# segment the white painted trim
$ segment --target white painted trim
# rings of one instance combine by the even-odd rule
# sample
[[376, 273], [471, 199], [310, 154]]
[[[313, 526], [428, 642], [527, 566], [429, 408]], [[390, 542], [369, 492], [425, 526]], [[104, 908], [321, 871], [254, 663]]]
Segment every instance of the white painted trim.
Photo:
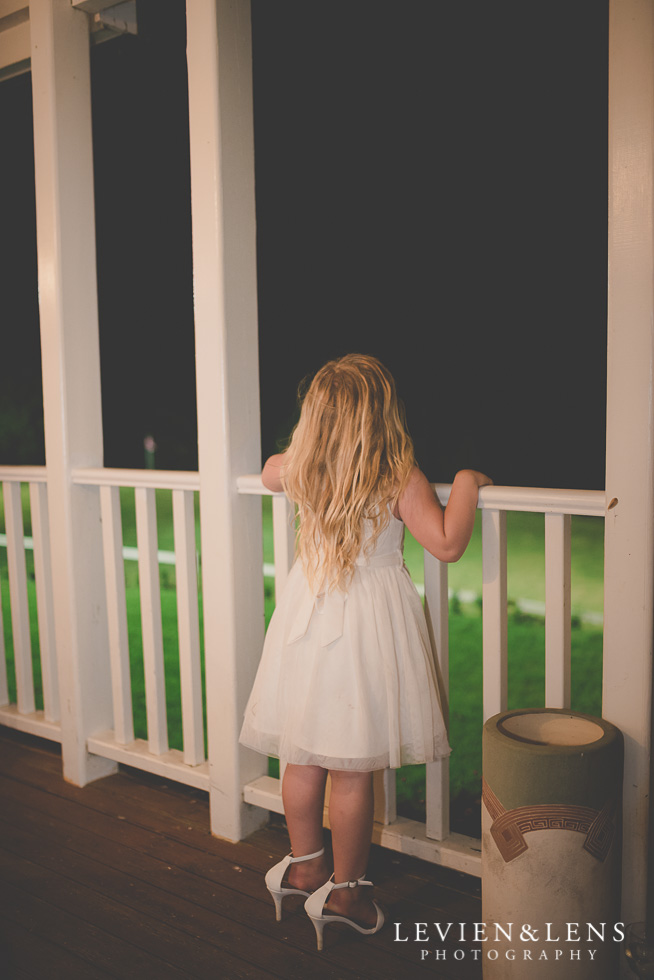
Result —
[[112, 7], [123, 5], [124, 0], [70, 0], [71, 5], [76, 9], [91, 14], [99, 13]]
[[263, 775], [244, 786], [244, 799], [246, 803], [276, 813], [283, 814], [284, 810], [280, 788], [282, 779]]
[[545, 579], [546, 601], [545, 636], [545, 707], [569, 708], [571, 696], [571, 519], [569, 515], [545, 514]]
[[122, 764], [128, 765], [203, 790], [209, 790], [209, 766], [207, 761], [196, 767], [189, 766], [184, 761], [183, 753], [175, 749], [168, 749], [165, 753], [157, 754], [151, 752], [146, 741], [137, 739], [127, 745], [120, 744], [115, 739], [113, 731], [108, 731], [89, 738], [89, 750], [98, 755]]
[[4, 633], [4, 626], [2, 610], [2, 582], [0, 579], [0, 706], [9, 704], [8, 680], [6, 662], [6, 651]]
[[295, 557], [295, 532], [293, 519], [294, 509], [290, 501], [284, 495], [274, 494], [272, 504], [273, 532], [275, 595], [279, 597], [284, 586]]
[[195, 766], [205, 761], [200, 646], [194, 495], [192, 491], [175, 490], [173, 494], [173, 514], [176, 561], [176, 590], [183, 735], [184, 759], [186, 764]]
[[[449, 616], [448, 565], [442, 562], [424, 550], [425, 610], [427, 623], [436, 653], [435, 665], [439, 683], [439, 689], [443, 698], [442, 709], [446, 725], [449, 729]], [[450, 835], [450, 780], [449, 757], [426, 765], [426, 834], [430, 839], [443, 840]]]
[[384, 825], [392, 824], [397, 818], [396, 789], [396, 770], [386, 769], [374, 771], [373, 776], [374, 808], [374, 821]]
[[72, 485], [71, 474], [74, 465], [102, 465], [103, 453], [97, 303], [89, 37], [88, 18], [73, 8], [69, 0], [30, 0], [30, 12], [39, 310], [53, 594], [60, 698], [64, 777], [78, 786], [115, 770], [115, 765], [87, 753], [86, 737], [112, 725], [112, 712], [99, 495], [97, 489]]
[[7, 552], [12, 632], [18, 709], [21, 714], [32, 714], [35, 710], [35, 700], [32, 661], [30, 619], [28, 602], [21, 491], [20, 484], [6, 482], [3, 486], [3, 497], [7, 538]]
[[256, 264], [256, 247], [250, 3], [246, 0], [187, 0], [187, 62], [188, 66], [196, 366], [205, 649], [211, 825], [213, 833], [236, 841], [266, 822], [266, 813], [243, 803], [242, 785], [263, 774], [267, 767], [266, 757], [238, 745], [238, 737], [264, 640], [264, 599], [260, 568], [262, 560], [261, 501], [237, 494], [237, 476], [261, 467]]
[[625, 733], [622, 909], [622, 919], [627, 922], [645, 920], [646, 906], [651, 737], [654, 565], [654, 401], [652, 394], [654, 370], [654, 39], [654, 6], [642, 0], [610, 0], [609, 49], [609, 234], [608, 283], [607, 450], [606, 478], [607, 502], [617, 501], [607, 512], [605, 534], [604, 674], [603, 715]]
[[427, 837], [423, 823], [399, 816], [394, 824], [382, 826], [376, 823], [373, 827], [373, 842], [385, 847], [422, 860], [478, 877], [481, 877], [481, 841], [456, 833], [450, 833], [446, 839], [437, 841]]
[[285, 496], [282, 492], [278, 493], [274, 493], [265, 487], [262, 482], [260, 473], [244, 475], [238, 477], [236, 483], [239, 494], [281, 497]]
[[0, 69], [3, 78], [10, 77], [14, 73], [20, 73], [29, 67], [30, 49], [30, 28], [29, 19], [0, 30]]
[[[587, 516], [605, 516], [605, 492], [594, 490], [576, 490], [541, 488], [489, 486], [480, 489], [478, 506], [479, 510], [490, 510], [547, 513], [556, 513]], [[239, 493], [244, 494], [283, 496], [283, 494], [273, 494], [262, 485], [260, 474], [250, 474], [238, 477], [237, 484]], [[431, 484], [443, 506], [447, 504], [451, 488], [451, 484]]]
[[493, 715], [506, 709], [508, 685], [507, 650], [507, 557], [506, 534], [506, 511], [485, 510], [482, 515], [483, 633], [483, 722]]
[[0, 467], [0, 481], [5, 482], [47, 483], [47, 468], [44, 466], [16, 466], [4, 465]]
[[138, 487], [135, 491], [136, 524], [139, 555], [139, 587], [144, 674], [145, 683], [148, 743], [151, 752], [160, 756], [168, 751], [168, 738], [161, 610], [161, 591], [157, 553], [157, 530], [155, 489]]
[[[30, 6], [35, 0], [0, 0], [0, 81], [31, 70]], [[124, 33], [137, 34], [137, 13], [135, 0], [70, 0], [71, 7], [81, 15], [88, 14], [90, 37], [93, 44], [117, 37]]]
[[37, 607], [38, 635], [45, 717], [48, 722], [58, 722], [60, 717], [60, 706], [56, 654], [53, 597], [52, 593], [50, 535], [46, 485], [36, 482], [29, 485], [31, 519], [33, 534], [34, 566]]
[[48, 722], [43, 711], [36, 710], [27, 714], [22, 714], [14, 703], [9, 705], [0, 706], [0, 724], [11, 728], [54, 741], [61, 742], [62, 738], [60, 723]]
[[29, 19], [29, 7], [28, 0], [0, 0], [0, 21], [4, 21], [11, 24], [23, 20]]
[[123, 0], [110, 6], [105, 5], [103, 9], [94, 14], [94, 23], [117, 33], [134, 35], [138, 34], [137, 19], [137, 10], [135, 0]]
[[130, 664], [122, 538], [122, 524], [119, 488], [104, 486], [100, 488], [107, 610], [110, 660], [111, 664], [113, 724], [116, 739], [120, 744], [130, 743], [134, 738]]
[[[200, 474], [196, 471], [176, 471], [97, 467], [75, 467], [72, 472], [72, 480], [76, 485], [89, 486], [115, 486], [135, 488], [139, 487], [161, 489], [200, 490]], [[0, 467], [0, 479], [2, 473]]]

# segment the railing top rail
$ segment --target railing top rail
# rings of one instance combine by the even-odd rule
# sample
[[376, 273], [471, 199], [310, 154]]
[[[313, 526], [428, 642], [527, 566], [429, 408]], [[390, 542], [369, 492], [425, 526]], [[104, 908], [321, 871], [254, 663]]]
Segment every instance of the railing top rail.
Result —
[[[544, 488], [490, 486], [482, 488], [479, 497], [479, 509], [567, 514], [587, 516], [605, 516], [606, 496], [604, 490], [579, 490]], [[158, 489], [200, 490], [200, 472], [120, 468], [86, 468], [80, 467], [73, 470], [73, 483], [81, 485], [143, 487]], [[0, 466], [0, 481], [34, 483], [47, 481], [47, 468], [43, 466], [6, 466]], [[237, 480], [238, 493], [264, 495], [272, 494], [262, 484], [260, 474], [242, 475]], [[443, 505], [448, 502], [451, 485], [445, 484], [431, 484]]]
[[[541, 488], [489, 486], [481, 489], [479, 496], [479, 508], [482, 509], [591, 516], [605, 516], [605, 490], [576, 490]], [[239, 476], [237, 486], [240, 493], [266, 495], [272, 493], [262, 485], [260, 474]], [[447, 503], [452, 485], [442, 484], [431, 484], [443, 506]]]
[[244, 494], [267, 495], [275, 495], [263, 485], [260, 474], [253, 474], [241, 476], [237, 478], [237, 488], [239, 493]]
[[[483, 510], [519, 511], [541, 513], [553, 513], [587, 516], [604, 516], [606, 495], [604, 490], [577, 490], [546, 488], [489, 486], [481, 488], [478, 507]], [[450, 485], [436, 484], [433, 485], [441, 503], [446, 504], [451, 489]]]
[[0, 465], [0, 482], [14, 482], [37, 483], [43, 483], [47, 482], [47, 470], [45, 466], [31, 465]]
[[72, 479], [75, 484], [82, 485], [132, 487], [160, 489], [166, 489], [199, 490], [201, 485], [198, 471], [184, 471], [152, 469], [110, 468], [99, 467], [95, 468], [78, 467], [72, 471]]

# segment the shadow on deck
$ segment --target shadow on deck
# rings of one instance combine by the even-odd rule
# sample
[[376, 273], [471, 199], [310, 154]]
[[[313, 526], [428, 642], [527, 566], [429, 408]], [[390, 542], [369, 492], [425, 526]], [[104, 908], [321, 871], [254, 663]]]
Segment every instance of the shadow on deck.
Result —
[[[316, 952], [314, 931], [302, 908], [302, 898], [286, 900], [283, 922], [276, 924], [273, 905], [263, 883], [263, 873], [290, 848], [281, 818], [235, 845], [210, 836], [208, 794], [122, 766], [117, 774], [78, 789], [62, 778], [59, 745], [0, 727], [0, 974], [7, 979], [83, 980], [112, 977], [128, 980], [279, 978], [348, 980], [430, 976], [481, 978], [481, 962], [473, 962], [470, 943], [458, 943], [458, 924], [480, 920], [480, 880], [373, 846], [369, 871], [390, 923], [378, 935], [363, 938], [345, 927], [334, 926], [325, 930], [325, 951]], [[454, 922], [457, 935], [443, 945], [435, 931], [433, 923]], [[416, 922], [426, 923], [430, 942], [414, 942]], [[394, 922], [400, 922], [408, 942], [396, 942]], [[445, 949], [447, 959], [435, 961], [435, 949]], [[455, 949], [468, 951], [463, 960], [453, 960]], [[421, 949], [430, 951], [421, 964]]]

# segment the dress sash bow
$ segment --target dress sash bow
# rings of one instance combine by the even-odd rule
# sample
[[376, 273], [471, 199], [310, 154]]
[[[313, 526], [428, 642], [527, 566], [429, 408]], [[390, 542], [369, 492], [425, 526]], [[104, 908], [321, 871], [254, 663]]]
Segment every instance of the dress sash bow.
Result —
[[[337, 589], [328, 592], [323, 590], [315, 595], [307, 588], [295, 612], [288, 635], [288, 643], [293, 643], [305, 635], [314, 614], [318, 616], [320, 621], [319, 634], [321, 647], [327, 646], [342, 635], [347, 594]], [[404, 563], [401, 550], [387, 554], [373, 555], [368, 558], [361, 557], [354, 563], [358, 568], [403, 567]]]

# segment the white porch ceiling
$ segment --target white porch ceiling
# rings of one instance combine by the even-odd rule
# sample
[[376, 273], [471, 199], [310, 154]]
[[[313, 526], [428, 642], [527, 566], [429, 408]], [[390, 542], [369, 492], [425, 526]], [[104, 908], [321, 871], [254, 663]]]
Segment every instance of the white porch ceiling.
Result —
[[[30, 70], [30, 44], [29, 3], [24, 0], [0, 0], [0, 81]], [[136, 0], [71, 0], [71, 5], [89, 15], [91, 19], [91, 38], [94, 43], [105, 41], [124, 33], [137, 34]]]

